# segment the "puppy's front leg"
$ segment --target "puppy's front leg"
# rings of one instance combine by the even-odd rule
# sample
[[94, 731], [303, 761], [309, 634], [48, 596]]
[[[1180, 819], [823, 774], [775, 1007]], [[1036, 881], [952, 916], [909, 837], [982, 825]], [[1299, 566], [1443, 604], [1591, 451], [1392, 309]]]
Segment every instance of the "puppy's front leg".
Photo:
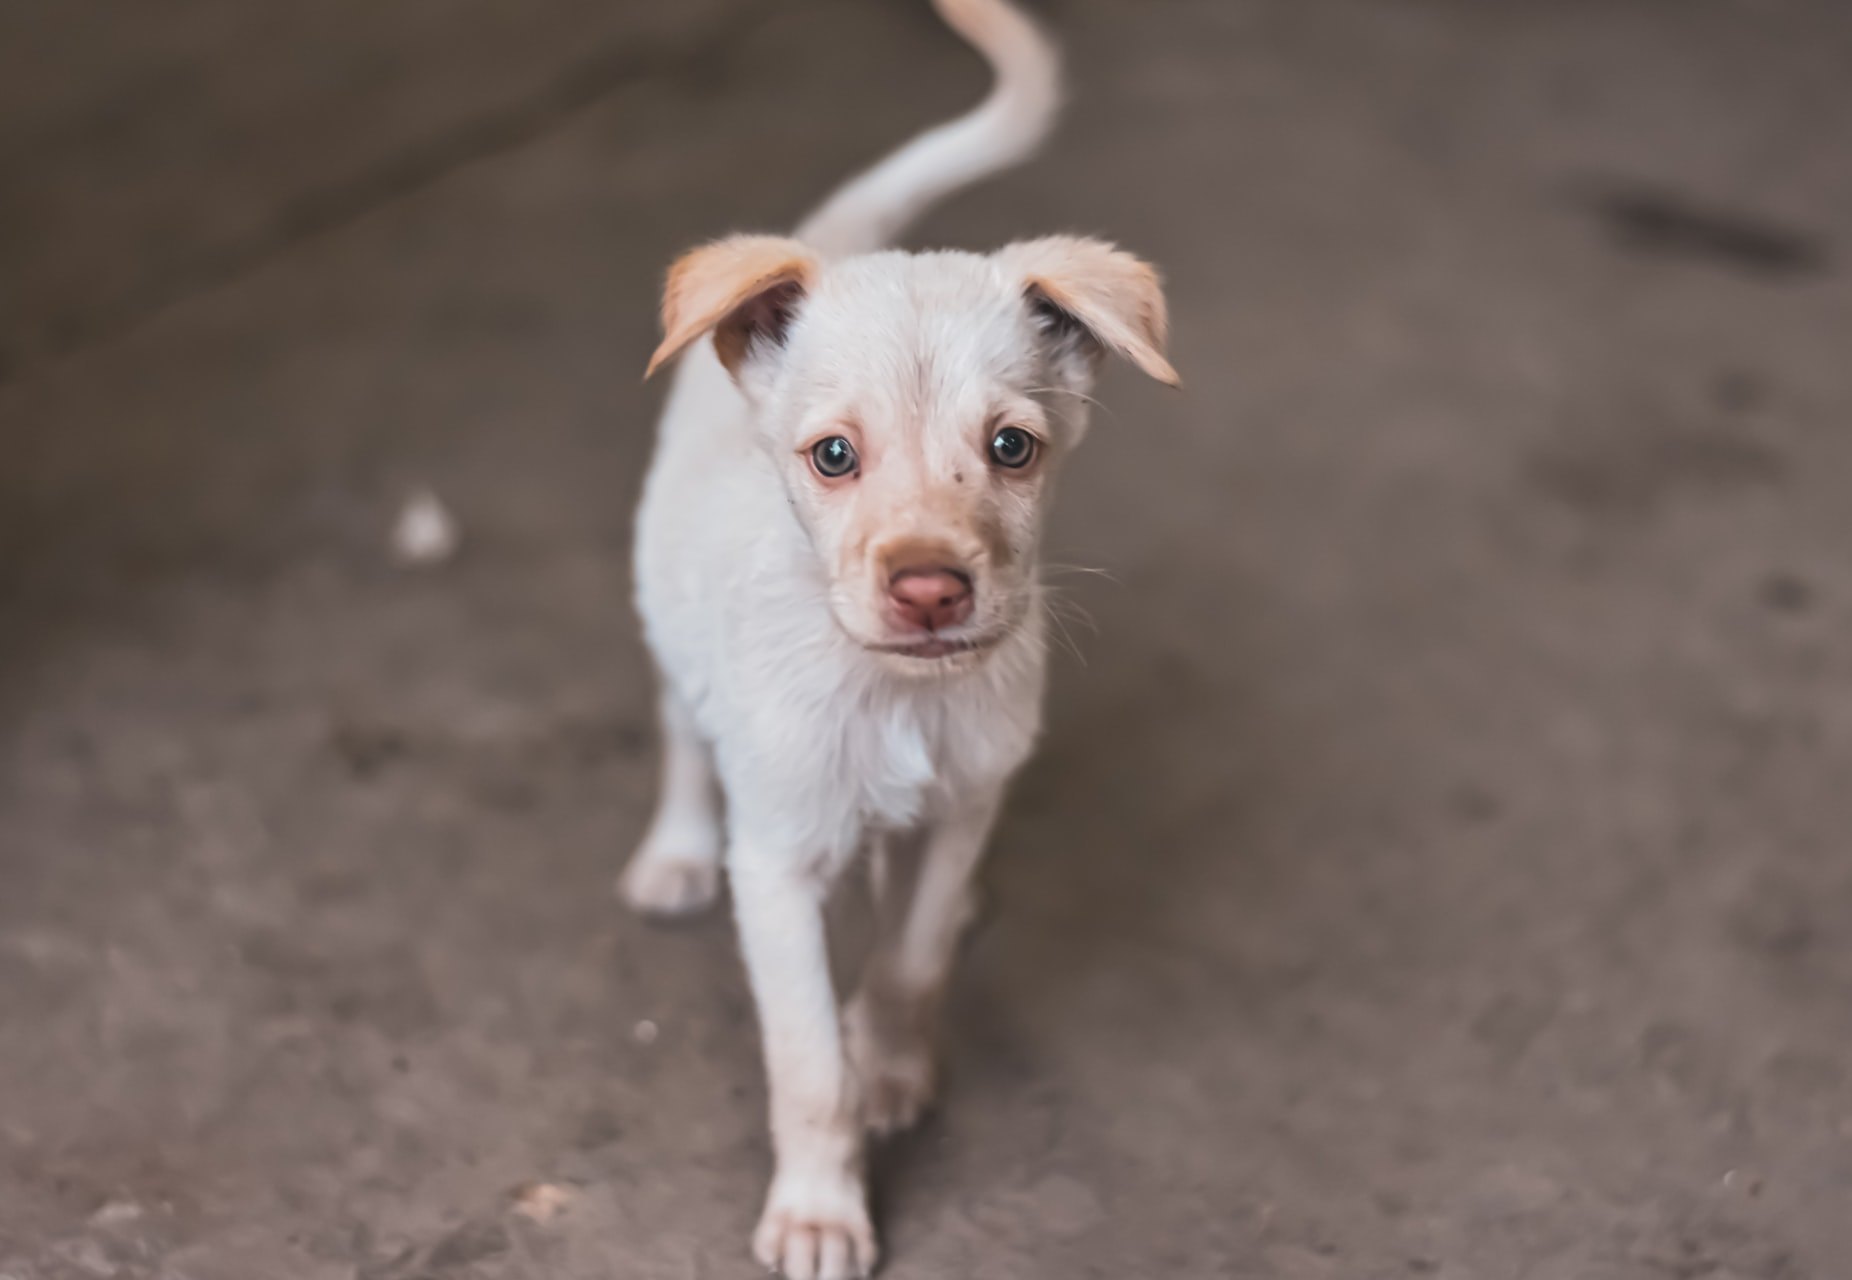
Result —
[[864, 1185], [861, 1126], [853, 1078], [846, 1068], [829, 962], [823, 910], [826, 887], [797, 852], [755, 845], [749, 828], [737, 835], [730, 866], [741, 945], [758, 1010], [769, 1079], [771, 1126], [776, 1158], [775, 1174], [752, 1246], [759, 1261], [794, 1280], [845, 1280], [872, 1272], [876, 1252]]
[[1001, 802], [1000, 786], [954, 803], [927, 832], [910, 900], [899, 911], [892, 902], [881, 903], [882, 931], [845, 1018], [849, 1051], [860, 1087], [866, 1126], [880, 1135], [912, 1126], [931, 1102], [935, 1084], [935, 1023], [940, 1000], [971, 905], [971, 883]]

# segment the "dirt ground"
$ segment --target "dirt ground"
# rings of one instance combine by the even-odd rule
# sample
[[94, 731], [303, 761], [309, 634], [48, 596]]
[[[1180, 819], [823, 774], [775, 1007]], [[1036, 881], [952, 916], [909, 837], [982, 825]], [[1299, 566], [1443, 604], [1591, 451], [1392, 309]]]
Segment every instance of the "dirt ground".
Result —
[[[1059, 228], [1107, 233], [1164, 265], [1172, 284], [1180, 396], [1115, 373], [1100, 392], [1110, 409], [1067, 477], [1053, 539], [1071, 600], [1093, 618], [1058, 664], [1046, 746], [1013, 797], [951, 1010], [950, 1094], [931, 1124], [876, 1157], [877, 1209], [894, 1278], [1251, 1277], [1257, 1280], [1836, 1280], [1852, 1266], [1852, 158], [1852, 8], [1835, 1], [1048, 0], [1037, 7], [1072, 50], [1074, 109], [1045, 159], [944, 209], [917, 240], [980, 247]], [[627, 598], [628, 523], [659, 389], [640, 387], [660, 270], [703, 235], [787, 225], [836, 178], [981, 91], [981, 69], [916, 0], [61, 3], [0, 9], [0, 1275], [9, 1280], [700, 1280], [755, 1274], [744, 1247], [769, 1165], [752, 1013], [726, 919], [665, 931], [623, 915], [609, 892], [653, 786], [649, 679]], [[426, 484], [449, 500], [466, 534], [454, 563], [414, 574], [388, 562], [384, 534], [404, 494]]]

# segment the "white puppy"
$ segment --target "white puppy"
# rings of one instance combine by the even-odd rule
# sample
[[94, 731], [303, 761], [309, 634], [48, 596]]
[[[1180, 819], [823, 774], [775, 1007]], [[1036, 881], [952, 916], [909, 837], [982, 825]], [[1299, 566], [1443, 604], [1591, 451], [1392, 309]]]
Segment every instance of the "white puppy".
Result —
[[[977, 110], [924, 134], [843, 188], [790, 238], [741, 235], [690, 252], [671, 269], [663, 306], [664, 338], [650, 369], [686, 352], [664, 418], [637, 525], [637, 599], [661, 676], [665, 761], [659, 810], [621, 885], [637, 909], [672, 916], [713, 901], [724, 860], [768, 1062], [776, 1169], [753, 1251], [795, 1280], [868, 1273], [876, 1259], [863, 1176], [863, 1131], [899, 1128], [916, 1119], [933, 1091], [932, 1018], [967, 910], [968, 887], [1008, 780], [1028, 754], [1039, 729], [1046, 618], [1037, 571], [1041, 518], [1054, 471], [1085, 430], [1088, 388], [1101, 353], [1112, 349], [1168, 384], [1165, 305], [1153, 270], [1105, 243], [1067, 237], [1018, 242], [993, 254], [876, 252], [935, 199], [1027, 156], [1057, 110], [1057, 56], [1034, 26], [1004, 0], [934, 0], [941, 15], [991, 60], [998, 83]], [[860, 985], [840, 1019], [828, 961], [823, 908], [832, 885], [857, 855], [905, 832], [919, 843], [910, 901], [883, 891], [885, 926]], [[724, 835], [715, 784], [728, 805]]]

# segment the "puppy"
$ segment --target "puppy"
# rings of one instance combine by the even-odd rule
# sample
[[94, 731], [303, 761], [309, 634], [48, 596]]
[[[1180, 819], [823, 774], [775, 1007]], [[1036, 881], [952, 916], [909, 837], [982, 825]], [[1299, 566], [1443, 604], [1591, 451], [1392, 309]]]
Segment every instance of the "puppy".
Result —
[[[660, 677], [664, 762], [659, 809], [620, 886], [637, 910], [673, 917], [711, 904], [725, 866], [763, 1038], [777, 1166], [752, 1246], [758, 1260], [796, 1280], [867, 1275], [877, 1260], [863, 1176], [864, 1136], [913, 1122], [933, 1095], [932, 1020], [966, 914], [970, 882], [1007, 785], [1039, 733], [1047, 616], [1037, 569], [1043, 512], [1055, 472], [1082, 437], [1095, 365], [1110, 350], [1167, 384], [1166, 307], [1154, 270], [1104, 242], [1060, 236], [1014, 243], [992, 254], [880, 251], [919, 213], [946, 194], [1027, 157], [1056, 115], [1058, 57], [1036, 28], [1006, 0], [934, 0], [940, 15], [990, 61], [997, 82], [971, 113], [926, 132], [841, 189], [791, 237], [735, 236], [689, 252], [669, 272], [652, 372], [681, 355], [636, 524], [636, 597]], [[832, 886], [857, 856], [905, 833], [918, 846], [908, 900], [877, 891], [885, 927], [840, 1017], [827, 954], [823, 905]]]

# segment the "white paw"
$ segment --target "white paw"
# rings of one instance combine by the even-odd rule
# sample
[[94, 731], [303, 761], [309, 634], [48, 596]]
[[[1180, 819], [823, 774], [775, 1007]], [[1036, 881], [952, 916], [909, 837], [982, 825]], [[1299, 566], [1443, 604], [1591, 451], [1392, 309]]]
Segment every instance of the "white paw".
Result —
[[936, 1066], [932, 1045], [925, 1033], [909, 1021], [874, 1014], [865, 997], [850, 1005], [845, 1027], [849, 1056], [858, 1081], [864, 1127], [877, 1136], [890, 1135], [913, 1127], [929, 1109], [935, 1097]]
[[862, 1185], [854, 1177], [844, 1174], [825, 1178], [780, 1176], [774, 1181], [763, 1216], [753, 1236], [753, 1252], [759, 1263], [791, 1280], [859, 1280], [872, 1274], [878, 1257]]
[[682, 917], [701, 911], [712, 905], [719, 895], [721, 870], [714, 859], [680, 857], [642, 853], [632, 860], [620, 879], [619, 892], [628, 905], [640, 913], [662, 917]]

